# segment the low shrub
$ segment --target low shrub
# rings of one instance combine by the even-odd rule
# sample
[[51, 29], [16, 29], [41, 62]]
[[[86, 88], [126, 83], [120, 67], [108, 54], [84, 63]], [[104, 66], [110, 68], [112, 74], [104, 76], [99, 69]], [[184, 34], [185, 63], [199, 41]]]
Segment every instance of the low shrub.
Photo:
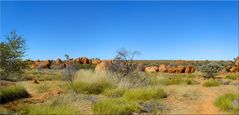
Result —
[[228, 75], [224, 78], [228, 79], [235, 80], [238, 78], [239, 78], [239, 75], [237, 74], [230, 74], [232, 75]]
[[11, 85], [13, 86], [5, 87], [0, 87], [0, 103], [4, 103], [18, 99], [23, 98], [25, 98], [29, 96], [28, 92], [26, 90], [23, 86], [15, 85]]
[[105, 114], [110, 115], [108, 114], [119, 115], [126, 115], [134, 113], [132, 112], [136, 112], [140, 109], [139, 107], [135, 102], [127, 101], [123, 99], [120, 98], [116, 99], [112, 98], [114, 99], [109, 99], [103, 100], [99, 102], [98, 102], [94, 105], [93, 110], [95, 114]]
[[73, 109], [71, 106], [67, 105], [57, 105], [59, 106], [46, 105], [42, 106], [39, 105], [35, 106], [30, 106], [24, 107], [20, 109], [19, 114], [79, 114], [79, 112]]
[[126, 91], [124, 95], [122, 96], [126, 99], [129, 100], [146, 100], [157, 99], [166, 98], [167, 96], [166, 92], [160, 88], [156, 87], [144, 87], [142, 88], [131, 89], [127, 91]]
[[204, 65], [200, 66], [199, 69], [203, 74], [204, 72], [204, 77], [207, 78], [212, 78], [221, 70], [222, 70], [223, 67], [219, 64], [214, 62], [211, 62], [211, 63]]
[[210, 79], [206, 81], [203, 83], [203, 86], [208, 87], [212, 87], [221, 85], [220, 84], [220, 82], [216, 80], [212, 79]]
[[223, 95], [217, 98], [215, 102], [214, 101], [214, 105], [224, 111], [233, 112], [239, 113], [239, 94], [227, 94]]
[[115, 89], [111, 89], [104, 91], [104, 95], [108, 97], [122, 97], [126, 91], [126, 89], [121, 88], [117, 88]]

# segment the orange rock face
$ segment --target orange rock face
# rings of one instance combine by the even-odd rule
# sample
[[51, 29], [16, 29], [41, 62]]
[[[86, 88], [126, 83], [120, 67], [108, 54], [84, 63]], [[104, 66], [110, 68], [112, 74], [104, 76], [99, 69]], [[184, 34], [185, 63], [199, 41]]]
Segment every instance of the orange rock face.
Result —
[[233, 66], [230, 70], [230, 72], [239, 72], [239, 67], [237, 66]]
[[87, 57], [81, 57], [81, 63], [84, 64], [89, 64], [90, 61], [89, 60]]
[[96, 72], [100, 72], [101, 70], [101, 72], [105, 72], [109, 70], [112, 63], [103, 61], [103, 62], [100, 63], [96, 65], [95, 70]]
[[177, 66], [177, 72], [175, 73], [185, 73], [185, 67], [183, 66]]
[[76, 58], [75, 61], [76, 63], [83, 64], [89, 64], [90, 62], [90, 60], [86, 57], [82, 57], [80, 58]]
[[168, 73], [176, 73], [177, 71], [177, 67], [169, 67], [168, 69]]
[[92, 64], [98, 65], [97, 64], [101, 63], [101, 60], [92, 60]]
[[239, 56], [238, 56], [235, 61], [236, 61], [235, 64], [235, 65], [239, 66]]
[[159, 72], [167, 72], [167, 66], [165, 64], [161, 64], [159, 67]]
[[62, 64], [62, 62], [60, 58], [59, 57], [56, 61], [57, 66], [58, 65]]
[[186, 66], [185, 71], [185, 73], [191, 73], [195, 72], [195, 68], [192, 66]]
[[47, 68], [50, 69], [51, 63], [51, 61], [49, 60], [42, 61], [38, 60], [34, 62], [31, 67], [33, 69], [38, 68], [39, 69], [43, 69]]
[[158, 72], [159, 71], [159, 67], [157, 66], [149, 66], [151, 67], [146, 67], [145, 70], [145, 72]]

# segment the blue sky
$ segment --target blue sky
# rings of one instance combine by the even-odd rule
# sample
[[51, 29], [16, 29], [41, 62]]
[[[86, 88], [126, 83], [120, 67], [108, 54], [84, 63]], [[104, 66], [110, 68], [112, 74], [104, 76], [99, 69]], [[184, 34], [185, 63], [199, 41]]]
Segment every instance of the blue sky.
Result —
[[68, 54], [74, 58], [84, 56], [91, 58], [97, 57], [103, 59], [110, 59], [114, 57], [117, 50], [123, 47], [131, 51], [138, 50], [142, 54], [135, 59], [172, 59], [201, 60], [205, 59], [212, 60], [234, 59], [238, 54], [238, 6], [238, 1], [224, 2], [161, 2], [107, 2], [1, 2], [1, 15], [0, 40], [2, 41], [5, 35], [11, 31], [16, 30], [18, 34], [23, 35], [27, 41], [27, 54], [25, 58], [38, 59], [49, 59], [64, 58], [64, 54]]

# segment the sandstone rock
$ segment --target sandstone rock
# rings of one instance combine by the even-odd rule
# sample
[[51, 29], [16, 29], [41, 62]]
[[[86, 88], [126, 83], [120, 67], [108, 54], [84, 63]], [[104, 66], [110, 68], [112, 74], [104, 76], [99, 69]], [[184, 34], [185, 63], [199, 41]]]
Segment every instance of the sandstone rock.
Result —
[[56, 61], [57, 66], [58, 65], [62, 64], [62, 62], [60, 58], [59, 57]]
[[233, 66], [230, 70], [230, 72], [239, 72], [239, 67], [235, 66]]
[[101, 60], [92, 60], [92, 64], [98, 65], [97, 64], [101, 63]]
[[177, 73], [185, 73], [185, 67], [183, 66], [177, 66]]
[[103, 61], [103, 62], [100, 63], [96, 65], [95, 70], [97, 72], [102, 71], [100, 72], [105, 72], [109, 70], [112, 63]]
[[169, 67], [168, 70], [169, 73], [176, 73], [177, 71], [177, 67]]
[[196, 69], [192, 66], [186, 66], [185, 71], [185, 73], [193, 73], [195, 70]]
[[160, 64], [159, 68], [159, 72], [167, 72], [167, 66], [164, 64]]
[[145, 70], [145, 72], [158, 72], [159, 71], [159, 67], [157, 66], [149, 66], [151, 67], [146, 67]]

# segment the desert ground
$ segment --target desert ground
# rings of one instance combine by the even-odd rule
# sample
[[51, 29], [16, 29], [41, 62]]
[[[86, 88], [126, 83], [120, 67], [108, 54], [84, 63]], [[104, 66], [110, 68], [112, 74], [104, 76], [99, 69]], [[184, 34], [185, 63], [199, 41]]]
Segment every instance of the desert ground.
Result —
[[[140, 60], [132, 62], [137, 65], [134, 71], [127, 73], [127, 75], [122, 74], [118, 74], [114, 72], [122, 68], [127, 68], [131, 61], [117, 66], [117, 70], [111, 71], [112, 65], [117, 65], [111, 60], [92, 60], [84, 57], [72, 60], [71, 59], [63, 61], [59, 59], [43, 61], [37, 60], [28, 62], [29, 68], [25, 70], [21, 78], [13, 80], [1, 80], [1, 97], [0, 112], [4, 114], [10, 114], [14, 113], [21, 114], [237, 114], [239, 111], [239, 79], [238, 70], [231, 69], [238, 66], [235, 64], [230, 67], [226, 67], [220, 71], [212, 78], [205, 78], [203, 73], [197, 67], [197, 65], [206, 65], [207, 61], [203, 61], [163, 60], [159, 61], [155, 60]], [[28, 95], [21, 95], [22, 91], [14, 90], [10, 89], [15, 87], [19, 87]], [[237, 60], [233, 61], [215, 61], [215, 63], [237, 63]], [[3, 96], [11, 96], [14, 98], [7, 98]], [[176, 68], [175, 72], [172, 68]], [[76, 68], [72, 69], [73, 65]], [[7, 92], [8, 89], [12, 91]]]

